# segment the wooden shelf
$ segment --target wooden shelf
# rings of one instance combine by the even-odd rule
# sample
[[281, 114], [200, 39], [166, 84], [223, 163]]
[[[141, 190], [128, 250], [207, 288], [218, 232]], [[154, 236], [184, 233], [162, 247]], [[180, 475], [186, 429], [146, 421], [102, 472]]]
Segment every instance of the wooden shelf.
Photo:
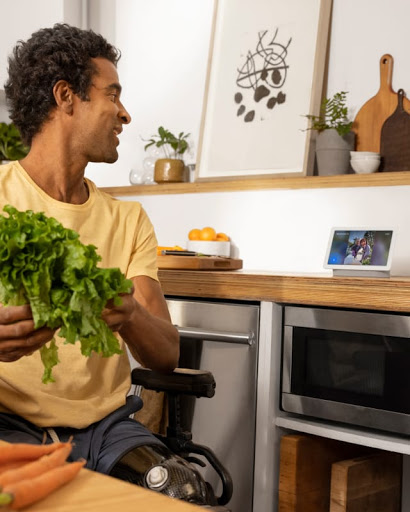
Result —
[[410, 185], [410, 171], [403, 172], [390, 172], [360, 175], [354, 174], [327, 176], [274, 177], [253, 179], [240, 179], [229, 181], [207, 181], [191, 183], [168, 183], [152, 185], [136, 185], [101, 188], [106, 192], [114, 196], [131, 196], [177, 194], [183, 194], [253, 190], [272, 189], [300, 189], [333, 188], [367, 187], [382, 186], [393, 186]]

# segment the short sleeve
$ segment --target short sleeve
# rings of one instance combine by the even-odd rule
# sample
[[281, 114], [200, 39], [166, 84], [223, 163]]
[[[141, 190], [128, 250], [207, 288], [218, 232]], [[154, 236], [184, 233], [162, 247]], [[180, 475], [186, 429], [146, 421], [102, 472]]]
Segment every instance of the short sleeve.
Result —
[[136, 228], [134, 244], [130, 259], [129, 265], [126, 274], [127, 279], [142, 275], [150, 277], [158, 281], [157, 252], [157, 248], [158, 244], [153, 225], [144, 209], [141, 207]]

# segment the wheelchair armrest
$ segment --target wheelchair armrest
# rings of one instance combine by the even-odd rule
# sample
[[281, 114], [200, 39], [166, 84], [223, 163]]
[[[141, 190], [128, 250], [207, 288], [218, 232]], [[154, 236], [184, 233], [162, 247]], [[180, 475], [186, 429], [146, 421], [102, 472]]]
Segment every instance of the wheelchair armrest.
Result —
[[181, 368], [177, 368], [170, 374], [162, 374], [146, 368], [140, 367], [132, 370], [131, 378], [133, 384], [142, 386], [146, 389], [161, 391], [177, 394], [193, 395], [197, 397], [206, 397], [210, 398], [214, 396], [216, 383], [211, 372], [207, 371]]

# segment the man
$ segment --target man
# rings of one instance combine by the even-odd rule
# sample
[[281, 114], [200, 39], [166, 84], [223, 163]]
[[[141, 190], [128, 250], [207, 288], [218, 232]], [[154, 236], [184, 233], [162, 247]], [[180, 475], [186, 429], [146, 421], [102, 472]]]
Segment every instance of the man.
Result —
[[[156, 256], [157, 241], [150, 221], [139, 203], [118, 201], [100, 191], [84, 174], [88, 162], [115, 162], [118, 157], [117, 148], [122, 127], [132, 121], [121, 101], [121, 88], [116, 67], [120, 53], [100, 35], [58, 23], [52, 28], [38, 30], [28, 41], [18, 43], [9, 59], [9, 75], [5, 88], [10, 115], [31, 150], [23, 160], [0, 167], [0, 209], [8, 203], [20, 210], [40, 211], [59, 220], [64, 226], [79, 232], [82, 243], [95, 245], [102, 259], [101, 267], [118, 267], [134, 283], [133, 293], [122, 295], [122, 305], [107, 304], [102, 316], [109, 327], [119, 335], [123, 348], [127, 345], [131, 353], [142, 365], [161, 372], [170, 372], [177, 366], [179, 355], [179, 336], [171, 321], [157, 277]], [[142, 406], [138, 397], [125, 399], [130, 387], [130, 366], [126, 354], [103, 358], [95, 354], [88, 358], [82, 356], [78, 345], [65, 344], [58, 339], [60, 364], [52, 370], [56, 382], [45, 385], [41, 383], [42, 366], [38, 349], [53, 338], [54, 332], [46, 327], [35, 330], [29, 305], [0, 307], [0, 438], [12, 442], [40, 443], [46, 434], [48, 443], [74, 435], [73, 458], [85, 456], [89, 468], [118, 476], [126, 472], [128, 477], [138, 483], [141, 475], [129, 476], [136, 471], [123, 459], [128, 452], [148, 454], [152, 463], [171, 457], [164, 446], [148, 431], [129, 416]]]

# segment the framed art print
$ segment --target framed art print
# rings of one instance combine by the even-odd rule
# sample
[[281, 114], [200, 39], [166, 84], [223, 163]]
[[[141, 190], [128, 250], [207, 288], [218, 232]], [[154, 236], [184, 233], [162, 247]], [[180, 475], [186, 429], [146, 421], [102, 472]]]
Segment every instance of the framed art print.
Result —
[[203, 113], [200, 132], [196, 173], [196, 181], [275, 176], [305, 175], [313, 171], [314, 155], [311, 130], [306, 130], [308, 123], [305, 114], [318, 114], [321, 100], [331, 11], [331, 0], [216, 0]]

